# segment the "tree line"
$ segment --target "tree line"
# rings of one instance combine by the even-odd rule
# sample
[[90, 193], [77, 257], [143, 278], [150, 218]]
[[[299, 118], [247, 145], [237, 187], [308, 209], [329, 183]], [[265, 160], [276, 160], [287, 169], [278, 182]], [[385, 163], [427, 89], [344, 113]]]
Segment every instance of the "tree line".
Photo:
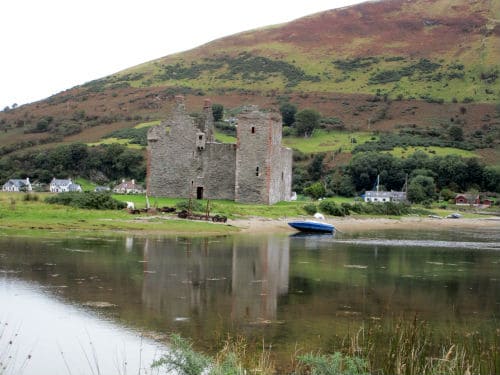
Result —
[[464, 158], [456, 155], [438, 156], [430, 156], [422, 151], [418, 151], [404, 159], [396, 157], [388, 153], [370, 152], [355, 154], [348, 165], [334, 168], [328, 168], [325, 158], [325, 154], [316, 154], [309, 160], [304, 162], [304, 156], [295, 155], [295, 160], [300, 162], [294, 164], [294, 190], [316, 198], [335, 195], [352, 196], [374, 188], [378, 176], [381, 190], [391, 190], [402, 191], [406, 182], [409, 199], [414, 202], [423, 202], [437, 198], [439, 194], [448, 199], [456, 192], [477, 191], [500, 193], [500, 170], [492, 166], [485, 166], [476, 158]]
[[53, 149], [33, 150], [7, 155], [0, 159], [0, 178], [2, 182], [12, 178], [23, 178], [30, 177], [31, 180], [47, 184], [54, 177], [65, 178], [71, 176], [80, 176], [102, 184], [125, 178], [133, 178], [140, 181], [145, 180], [146, 170], [145, 159], [141, 151], [130, 149], [123, 145], [117, 144], [90, 146], [80, 143], [75, 143], [67, 145], [62, 145]]

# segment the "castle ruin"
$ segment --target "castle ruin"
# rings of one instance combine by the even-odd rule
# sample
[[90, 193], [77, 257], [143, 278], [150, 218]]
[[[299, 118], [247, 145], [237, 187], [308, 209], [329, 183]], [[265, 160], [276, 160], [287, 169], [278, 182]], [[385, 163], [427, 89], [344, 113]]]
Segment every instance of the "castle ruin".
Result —
[[255, 106], [246, 107], [238, 118], [237, 133], [237, 142], [233, 144], [220, 143], [215, 141], [212, 109], [210, 100], [205, 100], [202, 117], [192, 118], [186, 112], [183, 97], [177, 96], [175, 110], [168, 119], [148, 131], [148, 158], [147, 187], [148, 195], [157, 196], [205, 199], [226, 199], [238, 202], [272, 204], [283, 200], [288, 201], [291, 196], [292, 162], [292, 150], [281, 146], [282, 134], [281, 118], [279, 114], [259, 111]]

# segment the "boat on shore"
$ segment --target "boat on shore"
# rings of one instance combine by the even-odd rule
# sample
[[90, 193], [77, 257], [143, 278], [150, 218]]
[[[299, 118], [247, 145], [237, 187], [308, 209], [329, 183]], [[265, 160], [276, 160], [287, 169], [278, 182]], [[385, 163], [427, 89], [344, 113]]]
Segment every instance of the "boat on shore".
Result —
[[316, 221], [308, 220], [303, 221], [294, 221], [288, 222], [288, 225], [295, 229], [305, 233], [334, 233], [335, 229], [334, 225], [327, 223]]

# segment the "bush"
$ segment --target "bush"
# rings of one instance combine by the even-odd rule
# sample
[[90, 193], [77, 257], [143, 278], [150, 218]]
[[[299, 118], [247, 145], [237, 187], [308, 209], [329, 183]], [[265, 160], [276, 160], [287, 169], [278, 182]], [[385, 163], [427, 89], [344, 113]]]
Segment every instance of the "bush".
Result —
[[182, 210], [194, 212], [203, 212], [205, 209], [201, 201], [197, 200], [191, 200], [191, 202], [188, 200], [185, 201], [177, 202], [176, 207], [177, 209], [182, 211]]
[[69, 192], [65, 193], [62, 193], [46, 198], [45, 202], [52, 204], [58, 204], [70, 206], [78, 208], [104, 210], [117, 210], [126, 208], [126, 203], [117, 200], [112, 197], [110, 193], [85, 192], [81, 193], [77, 192]]
[[341, 206], [335, 205], [337, 204], [333, 201], [327, 200], [323, 200], [319, 205], [319, 207], [320, 211], [326, 214], [334, 216], [345, 216], [346, 214], [345, 209]]
[[305, 194], [315, 199], [318, 199], [325, 196], [326, 192], [324, 185], [319, 181], [314, 183], [313, 183], [305, 188], [303, 189], [304, 195]]
[[184, 339], [177, 335], [174, 334], [170, 336], [170, 347], [168, 353], [162, 355], [159, 359], [154, 361], [151, 368], [161, 368], [165, 370], [165, 373], [171, 373], [173, 370], [176, 374], [183, 375], [200, 375], [206, 372], [207, 368], [211, 367], [211, 362], [210, 358], [193, 350], [191, 342]]
[[37, 201], [39, 200], [39, 196], [35, 194], [27, 193], [25, 195], [24, 193], [22, 200], [25, 201]]
[[369, 367], [367, 361], [359, 357], [354, 356], [350, 357], [339, 352], [336, 352], [330, 355], [306, 354], [298, 357], [299, 365], [304, 366], [309, 370], [304, 372], [313, 375], [369, 375]]
[[304, 211], [308, 214], [310, 215], [314, 215], [317, 211], [317, 206], [314, 204], [310, 203], [303, 206]]

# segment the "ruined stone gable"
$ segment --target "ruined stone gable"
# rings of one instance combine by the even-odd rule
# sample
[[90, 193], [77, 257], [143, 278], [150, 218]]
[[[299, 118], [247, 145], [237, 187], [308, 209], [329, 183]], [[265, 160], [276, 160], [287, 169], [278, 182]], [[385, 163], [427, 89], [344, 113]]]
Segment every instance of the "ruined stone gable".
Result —
[[278, 114], [260, 112], [256, 107], [247, 107], [238, 120], [237, 144], [223, 144], [214, 141], [213, 118], [210, 101], [205, 101], [203, 116], [195, 120], [186, 113], [183, 97], [176, 97], [176, 107], [170, 117], [159, 125], [150, 129], [148, 133], [148, 194], [152, 196], [185, 197], [192, 197], [210, 199], [227, 199], [243, 202], [273, 204], [281, 200], [289, 200], [291, 195], [291, 179], [292, 151], [281, 146], [281, 120]]

